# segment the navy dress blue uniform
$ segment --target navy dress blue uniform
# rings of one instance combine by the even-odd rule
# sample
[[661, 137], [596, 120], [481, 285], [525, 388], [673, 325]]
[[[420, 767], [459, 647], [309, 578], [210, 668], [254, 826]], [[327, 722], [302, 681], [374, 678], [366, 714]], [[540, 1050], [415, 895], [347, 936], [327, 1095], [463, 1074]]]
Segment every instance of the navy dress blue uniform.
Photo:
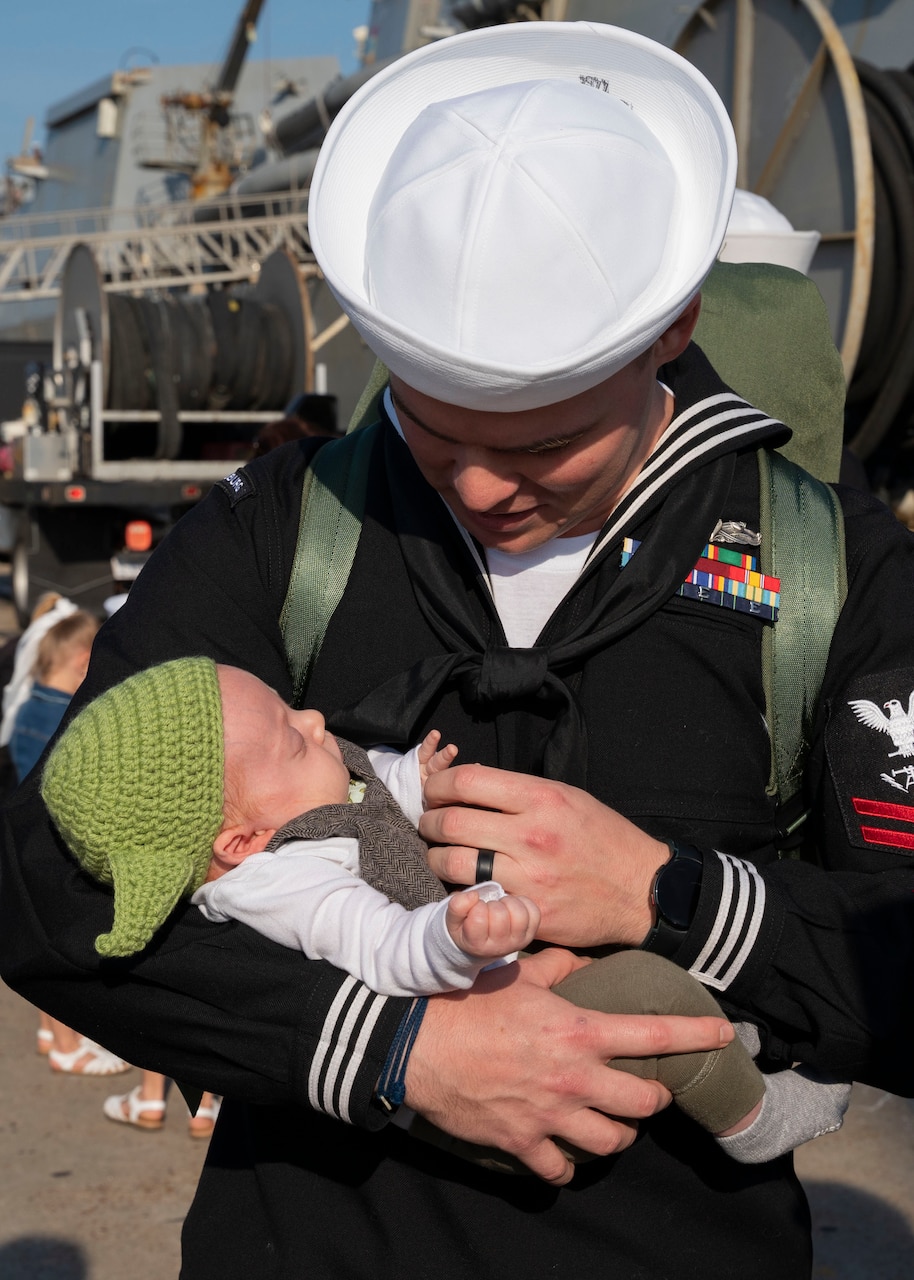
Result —
[[[719, 517], [758, 528], [757, 446], [783, 439], [784, 429], [733, 396], [735, 432], [723, 440], [708, 406], [726, 391], [695, 346], [662, 376], [675, 393], [677, 417], [653, 492], [615, 514], [607, 543], [540, 637], [564, 664], [542, 684], [492, 698], [482, 658], [505, 643], [475, 564], [439, 499], [421, 480], [400, 438], [388, 427], [376, 446], [363, 529], [347, 591], [329, 626], [307, 698], [344, 737], [362, 724], [362, 741], [412, 741], [434, 726], [469, 759], [518, 770], [583, 769], [576, 782], [659, 838], [676, 837], [705, 851], [705, 869], [696, 916], [674, 960], [701, 977], [730, 1012], [759, 1022], [771, 1066], [798, 1060], [900, 1093], [911, 1093], [914, 1056], [908, 998], [914, 973], [914, 912], [907, 765], [890, 738], [861, 722], [851, 703], [906, 701], [914, 687], [914, 541], [881, 504], [858, 491], [844, 491], [849, 593], [833, 642], [806, 778], [823, 866], [778, 859], [764, 711], [760, 619], [675, 595]], [[91, 940], [105, 928], [110, 900], [69, 862], [29, 785], [6, 807], [0, 909], [0, 961], [5, 980], [32, 1001], [96, 1034], [120, 1054], [227, 1097], [184, 1234], [184, 1278], [313, 1277], [567, 1278], [808, 1277], [812, 1263], [808, 1211], [789, 1156], [765, 1166], [738, 1166], [673, 1107], [645, 1124], [629, 1151], [579, 1167], [568, 1188], [490, 1173], [423, 1145], [388, 1122], [373, 1093], [406, 1003], [378, 996], [328, 966], [274, 946], [239, 924], [211, 925], [192, 907], [178, 912], [147, 955], [101, 971]], [[80, 702], [141, 665], [199, 651], [247, 667], [288, 697], [291, 686], [278, 622], [294, 552], [302, 477], [314, 443], [288, 445], [248, 468], [242, 481], [218, 488], [179, 524], [100, 637]], [[373, 691], [420, 665], [451, 670], [420, 713], [368, 734]], [[600, 642], [569, 656], [566, 636], [588, 618], [604, 631]], [[442, 639], [441, 610], [452, 611], [466, 649], [456, 662]], [[641, 543], [624, 569], [620, 552], [625, 535]]]

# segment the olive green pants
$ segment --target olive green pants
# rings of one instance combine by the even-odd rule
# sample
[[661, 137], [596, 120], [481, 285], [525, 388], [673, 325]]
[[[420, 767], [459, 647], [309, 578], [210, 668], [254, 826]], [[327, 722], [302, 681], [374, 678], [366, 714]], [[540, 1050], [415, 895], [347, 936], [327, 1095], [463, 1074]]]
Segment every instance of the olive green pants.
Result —
[[[676, 1015], [724, 1015], [714, 998], [697, 980], [673, 963], [653, 954], [636, 950], [620, 952], [593, 961], [556, 986], [555, 992], [578, 1006], [606, 1013]], [[738, 1037], [718, 1050], [635, 1059], [613, 1059], [609, 1066], [646, 1078], [659, 1080], [672, 1093], [677, 1106], [707, 1130], [715, 1135], [731, 1127], [759, 1102], [765, 1091], [764, 1078]], [[505, 1172], [530, 1172], [519, 1162], [493, 1148], [480, 1147], [448, 1136], [417, 1115], [409, 1128], [413, 1135], [487, 1167]], [[587, 1158], [585, 1153], [569, 1152], [577, 1158]]]

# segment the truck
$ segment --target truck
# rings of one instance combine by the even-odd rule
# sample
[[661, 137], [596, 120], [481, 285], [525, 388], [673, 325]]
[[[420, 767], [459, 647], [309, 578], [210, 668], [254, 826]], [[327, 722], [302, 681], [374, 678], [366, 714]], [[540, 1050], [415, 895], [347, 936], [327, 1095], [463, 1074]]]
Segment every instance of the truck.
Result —
[[[302, 266], [287, 249], [276, 249], [258, 267], [255, 284], [232, 288], [163, 289], [126, 294], [110, 293], [90, 246], [76, 243], [64, 267], [49, 361], [32, 360], [25, 367], [21, 415], [0, 425], [0, 550], [11, 557], [11, 595], [20, 624], [25, 625], [40, 595], [53, 590], [100, 614], [109, 598], [124, 594], [168, 529], [218, 480], [249, 458], [259, 428], [284, 416], [286, 408], [308, 387], [328, 402], [326, 365], [315, 359], [322, 348]], [[366, 380], [373, 360], [355, 342], [346, 361], [354, 385]]]
[[100, 614], [107, 598], [123, 594], [168, 530], [215, 482], [249, 457], [256, 432], [304, 392], [333, 401], [344, 423], [374, 362], [324, 286], [307, 239], [307, 173], [314, 158], [295, 156], [300, 173], [284, 175], [281, 191], [259, 181], [250, 195], [237, 188], [247, 174], [269, 172], [275, 132], [306, 102], [316, 101], [342, 81], [335, 57], [275, 58], [268, 77], [245, 62], [264, 0], [243, 0], [224, 61], [217, 66], [128, 66], [51, 106], [44, 149], [32, 147], [29, 124], [21, 155], [9, 160], [0, 245], [0, 555], [10, 557], [11, 596], [22, 626], [43, 592], [55, 591]]

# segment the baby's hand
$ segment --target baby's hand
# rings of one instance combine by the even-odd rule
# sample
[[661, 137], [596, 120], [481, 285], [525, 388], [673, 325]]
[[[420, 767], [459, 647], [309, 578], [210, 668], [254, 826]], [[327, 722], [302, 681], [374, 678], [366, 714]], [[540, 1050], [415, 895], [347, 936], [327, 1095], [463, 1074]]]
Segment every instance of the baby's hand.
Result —
[[444, 748], [437, 750], [441, 737], [440, 731], [432, 730], [418, 746], [417, 751], [420, 779], [423, 786], [430, 775], [446, 770], [457, 756], [458, 748], [453, 744], [448, 744]]
[[467, 954], [481, 958], [498, 958], [523, 949], [534, 939], [540, 920], [540, 911], [534, 902], [522, 896], [507, 895], [496, 901], [484, 901], [476, 891], [470, 890], [453, 894], [448, 900], [445, 922], [449, 933], [456, 945]]

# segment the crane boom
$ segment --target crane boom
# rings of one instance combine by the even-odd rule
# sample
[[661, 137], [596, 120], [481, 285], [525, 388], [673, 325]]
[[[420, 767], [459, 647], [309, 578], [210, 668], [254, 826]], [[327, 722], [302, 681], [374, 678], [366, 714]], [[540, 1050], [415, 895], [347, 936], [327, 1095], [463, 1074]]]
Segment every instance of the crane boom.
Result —
[[214, 90], [214, 96], [233, 93], [249, 47], [256, 37], [256, 25], [265, 0], [247, 0], [239, 17]]

